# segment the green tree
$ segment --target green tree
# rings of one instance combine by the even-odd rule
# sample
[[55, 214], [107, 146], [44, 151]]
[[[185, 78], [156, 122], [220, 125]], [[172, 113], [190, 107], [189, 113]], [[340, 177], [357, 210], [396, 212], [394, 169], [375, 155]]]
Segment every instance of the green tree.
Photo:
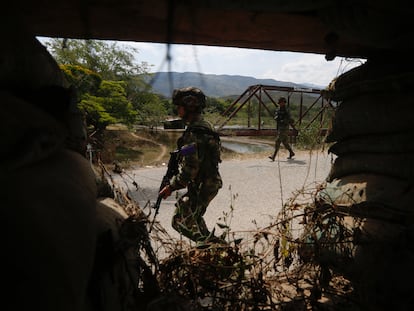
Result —
[[224, 100], [217, 98], [211, 97], [207, 97], [206, 108], [206, 112], [213, 113], [217, 112], [220, 113], [224, 112], [226, 104]]
[[167, 114], [167, 110], [165, 106], [165, 101], [162, 101], [160, 97], [154, 93], [148, 92], [142, 92], [137, 95], [134, 105], [135, 108], [138, 112], [138, 120], [141, 124], [146, 125], [152, 128], [160, 124], [165, 118]]
[[127, 125], [132, 125], [136, 121], [137, 113], [133, 108], [132, 103], [127, 99], [125, 87], [126, 87], [126, 83], [122, 81], [111, 81], [103, 80], [96, 94], [103, 99], [102, 104], [105, 110], [119, 122], [123, 123]]
[[80, 109], [84, 112], [86, 117], [86, 121], [88, 125], [93, 126], [94, 130], [98, 133], [98, 137], [105, 129], [107, 125], [111, 124], [116, 123], [117, 120], [113, 117], [105, 110], [104, 105], [104, 98], [94, 96], [86, 93], [84, 97], [79, 104]]
[[130, 47], [120, 47], [117, 42], [111, 42], [95, 40], [56, 39], [52, 39], [46, 43], [46, 46], [59, 64], [77, 65], [98, 73], [106, 80], [124, 80], [129, 77], [135, 76], [147, 72], [150, 66], [145, 61], [138, 64], [135, 63], [134, 54], [138, 53], [137, 49]]
[[143, 91], [146, 92], [151, 91], [151, 86], [146, 83], [143, 77], [148, 74], [148, 70], [152, 67], [146, 62], [136, 64], [134, 55], [138, 55], [138, 50], [134, 48], [125, 46], [121, 46], [116, 42], [92, 40], [56, 39], [52, 39], [45, 43], [48, 49], [59, 64], [69, 65], [77, 67], [81, 67], [97, 73], [101, 76], [103, 80], [118, 81], [126, 81], [125, 87], [128, 99], [132, 102], [136, 102], [136, 95]]
[[79, 65], [72, 65], [66, 64], [68, 65], [59, 65], [69, 83], [75, 87], [77, 91], [79, 98], [82, 98], [83, 94], [96, 94], [101, 84], [102, 80], [101, 76], [95, 72]]
[[[46, 43], [47, 47], [58, 63], [62, 64], [62, 68], [68, 77], [68, 80], [78, 89], [80, 105], [89, 115], [88, 120], [97, 129], [103, 129], [106, 125], [116, 122], [120, 122], [130, 125], [139, 117], [139, 121], [147, 125], [154, 126], [164, 119], [167, 113], [164, 103], [160, 97], [152, 93], [152, 89], [145, 81], [143, 77], [147, 72], [150, 66], [145, 61], [135, 65], [134, 55], [138, 53], [136, 49], [128, 47], [121, 47], [115, 42], [92, 40], [53, 39]], [[94, 107], [97, 109], [93, 114], [92, 111]]]
[[131, 102], [126, 98], [126, 83], [122, 81], [113, 81], [103, 80], [100, 75], [90, 70], [77, 65], [60, 65], [61, 69], [70, 83], [75, 86], [78, 92], [78, 100], [80, 109], [85, 112], [87, 124], [93, 126], [95, 131], [103, 131], [107, 125], [119, 122], [131, 125], [136, 121], [137, 114]]

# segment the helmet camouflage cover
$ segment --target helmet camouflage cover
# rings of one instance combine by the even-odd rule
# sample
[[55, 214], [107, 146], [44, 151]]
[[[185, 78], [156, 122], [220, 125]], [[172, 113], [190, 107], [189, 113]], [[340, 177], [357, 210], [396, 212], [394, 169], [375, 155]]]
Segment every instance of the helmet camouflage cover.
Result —
[[174, 105], [181, 105], [190, 110], [203, 110], [206, 106], [206, 97], [202, 91], [198, 88], [194, 87], [184, 87], [186, 88], [175, 89], [172, 97]]
[[285, 104], [287, 101], [285, 97], [280, 97], [278, 101], [278, 103], [284, 102]]

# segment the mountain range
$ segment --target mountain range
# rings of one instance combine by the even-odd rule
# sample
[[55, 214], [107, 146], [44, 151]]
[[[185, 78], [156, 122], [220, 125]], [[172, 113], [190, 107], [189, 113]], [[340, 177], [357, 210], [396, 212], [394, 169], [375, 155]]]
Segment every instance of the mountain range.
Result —
[[209, 97], [219, 97], [236, 96], [241, 95], [250, 85], [267, 85], [300, 88], [313, 88], [322, 89], [325, 87], [308, 84], [299, 84], [291, 82], [280, 81], [272, 79], [259, 79], [252, 77], [236, 75], [227, 75], [205, 74], [194, 72], [186, 72], [182, 73], [176, 72], [158, 72], [145, 76], [146, 81], [150, 83], [155, 93], [162, 95], [170, 99], [173, 89], [189, 86], [194, 86], [200, 88]]

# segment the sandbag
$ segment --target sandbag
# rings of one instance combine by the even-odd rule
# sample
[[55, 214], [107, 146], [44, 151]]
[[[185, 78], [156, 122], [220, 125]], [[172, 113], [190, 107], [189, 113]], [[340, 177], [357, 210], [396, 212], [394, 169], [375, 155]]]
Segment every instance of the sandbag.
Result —
[[410, 143], [410, 142], [414, 141], [414, 130], [408, 130], [410, 131], [392, 133], [365, 135], [357, 136], [342, 140], [329, 147], [328, 152], [337, 155], [342, 155], [352, 153], [391, 153], [414, 152], [414, 144]]
[[97, 214], [97, 234], [98, 236], [110, 230], [114, 241], [118, 241], [120, 238], [119, 232], [121, 225], [128, 217], [125, 211], [114, 199], [107, 197], [102, 197], [98, 199]]
[[361, 218], [370, 218], [380, 220], [387, 220], [392, 223], [397, 223], [404, 224], [410, 221], [414, 220], [414, 210], [412, 206], [411, 198], [414, 193], [414, 188], [409, 182], [379, 174], [357, 174], [344, 176], [339, 179], [335, 179], [326, 184], [325, 188], [318, 193], [317, 200], [326, 204], [336, 206], [343, 212], [345, 212], [351, 216]]
[[[341, 271], [352, 281], [354, 292], [357, 296], [358, 303], [363, 310], [388, 310], [394, 308], [401, 310], [410, 310], [414, 307], [411, 296], [412, 285], [407, 282], [414, 276], [414, 250], [411, 246], [414, 242], [414, 213], [412, 201], [414, 194], [414, 168], [412, 164], [414, 159], [412, 110], [413, 100], [410, 92], [414, 84], [414, 66], [398, 59], [377, 58], [338, 77], [323, 94], [328, 98], [340, 101], [327, 138], [327, 142], [335, 142], [328, 151], [337, 155], [328, 177], [326, 187], [319, 192], [316, 203], [319, 208], [315, 213], [333, 225], [346, 227], [347, 234], [337, 246], [345, 248], [341, 254], [349, 258]], [[330, 266], [337, 270], [338, 256], [334, 256]], [[324, 247], [329, 251], [333, 247], [328, 243]], [[332, 232], [328, 230], [323, 232], [327, 237]]]
[[330, 182], [348, 175], [361, 174], [368, 173], [388, 176], [403, 180], [404, 181], [412, 181], [414, 177], [414, 166], [412, 164], [414, 160], [414, 153], [386, 153], [382, 154], [368, 153], [354, 153], [352, 154], [345, 154], [336, 158], [327, 177], [327, 181]]
[[328, 142], [333, 142], [356, 136], [374, 134], [383, 134], [393, 132], [400, 132], [414, 130], [414, 125], [412, 121], [412, 115], [414, 103], [414, 98], [410, 92], [398, 93], [398, 95], [390, 93], [382, 94], [365, 94], [353, 99], [342, 102], [336, 110], [326, 140]]
[[0, 69], [2, 122], [0, 128], [2, 147], [0, 157], [0, 197], [2, 201], [0, 211], [3, 222], [1, 229], [3, 239], [1, 276], [4, 284], [1, 297], [2, 308], [6, 310], [85, 311], [88, 304], [87, 293], [95, 257], [96, 239], [96, 190], [95, 177], [88, 162], [82, 154], [83, 137], [79, 114], [62, 73], [54, 59], [33, 35], [22, 30], [14, 18], [3, 20], [1, 32], [4, 40], [0, 54]]
[[414, 85], [414, 66], [405, 62], [397, 63], [378, 60], [368, 60], [367, 62], [344, 73], [335, 79], [329, 84], [328, 88], [322, 91], [323, 96], [334, 101], [341, 101], [350, 99], [365, 94], [398, 93], [413, 89]]
[[393, 204], [397, 198], [399, 198], [404, 195], [410, 187], [410, 184], [398, 179], [377, 174], [355, 174], [341, 177], [340, 179], [335, 179], [328, 183], [326, 185], [324, 189], [318, 193], [318, 199], [325, 201], [325, 202], [333, 205], [350, 206], [364, 202], [377, 202], [383, 204]]
[[123, 207], [111, 198], [98, 198], [97, 215], [97, 243], [94, 266], [91, 280], [89, 286], [89, 299], [93, 310], [106, 311], [140, 310], [146, 308], [147, 304], [159, 294], [158, 283], [149, 266], [140, 256], [141, 251], [152, 252], [144, 220], [138, 215], [128, 216]]
[[45, 159], [63, 148], [66, 138], [67, 132], [63, 125], [47, 113], [38, 108], [6, 91], [0, 91], [0, 98], [2, 103], [3, 115], [3, 120], [0, 124], [0, 136], [4, 150], [0, 155], [0, 169], [3, 171], [10, 171]]
[[3, 172], [0, 176], [1, 217], [4, 221], [1, 230], [3, 238], [2, 252], [3, 256], [2, 273], [4, 285], [2, 303], [5, 310], [60, 310], [65, 311], [84, 310], [86, 302], [86, 292], [92, 271], [95, 250], [96, 230], [96, 193], [95, 178], [88, 161], [77, 153], [66, 150], [61, 150], [46, 158], [15, 169], [10, 172]]
[[[323, 254], [336, 249], [335, 246], [340, 250], [331, 257], [331, 262], [322, 262], [343, 272], [345, 276], [352, 280], [355, 292], [360, 297], [358, 300], [365, 310], [387, 310], [393, 305], [399, 305], [398, 310], [410, 310], [412, 306], [411, 295], [411, 285], [404, 280], [410, 280], [414, 275], [414, 269], [412, 265], [414, 258], [414, 249], [409, 246], [414, 244], [414, 211], [412, 207], [412, 199], [414, 195], [414, 187], [411, 181], [404, 181], [383, 175], [371, 174], [359, 174], [345, 176], [327, 183], [324, 189], [320, 191], [316, 200], [318, 205], [327, 207], [328, 215], [324, 218], [326, 222], [344, 226], [349, 234], [339, 244], [335, 244], [334, 236], [323, 245], [319, 244], [318, 253]], [[350, 259], [340, 265], [340, 255]], [[322, 232], [326, 235], [336, 233], [332, 230]]]

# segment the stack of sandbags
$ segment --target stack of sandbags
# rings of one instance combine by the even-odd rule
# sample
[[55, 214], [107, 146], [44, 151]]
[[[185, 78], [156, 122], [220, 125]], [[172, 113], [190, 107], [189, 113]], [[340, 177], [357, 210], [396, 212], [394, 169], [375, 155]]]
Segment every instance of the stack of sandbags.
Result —
[[89, 283], [94, 261], [96, 241], [96, 188], [95, 177], [88, 162], [82, 154], [82, 142], [73, 144], [72, 129], [79, 135], [80, 141], [84, 140], [80, 119], [75, 122], [70, 121], [74, 100], [58, 66], [46, 49], [31, 35], [19, 30], [19, 26], [12, 22], [7, 26], [4, 20], [0, 31], [4, 42], [0, 53], [1, 111], [0, 134], [2, 145], [0, 159], [0, 185], [2, 229], [2, 278], [5, 285], [1, 297], [4, 310], [84, 310]]
[[414, 175], [414, 99], [412, 92], [414, 81], [414, 70], [412, 65], [388, 59], [383, 61], [371, 61], [342, 75], [334, 81], [324, 95], [339, 103], [326, 142], [333, 143], [329, 151], [337, 156], [327, 179], [326, 188], [319, 193], [318, 199], [320, 203], [332, 206], [334, 210], [354, 221], [349, 221], [349, 226], [355, 230], [354, 243], [354, 264], [349, 267], [349, 272], [365, 310], [383, 310], [393, 307], [402, 310], [409, 310], [412, 304], [409, 293], [414, 287], [408, 280], [414, 276], [412, 261], [414, 257], [414, 226], [414, 210], [412, 206]]

